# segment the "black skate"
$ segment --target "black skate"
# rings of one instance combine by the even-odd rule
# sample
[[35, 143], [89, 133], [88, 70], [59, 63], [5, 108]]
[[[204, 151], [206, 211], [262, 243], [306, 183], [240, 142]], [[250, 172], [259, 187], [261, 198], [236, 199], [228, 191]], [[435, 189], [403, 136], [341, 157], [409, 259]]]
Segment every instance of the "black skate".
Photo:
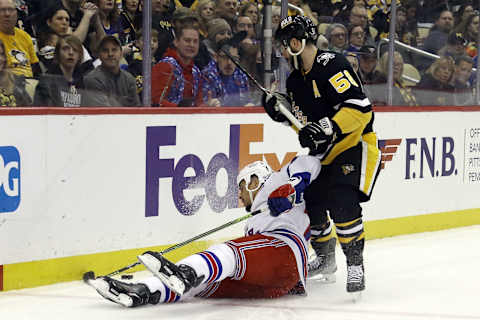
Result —
[[347, 287], [346, 285], [347, 292], [351, 292], [350, 293], [362, 291], [365, 289], [365, 285], [364, 268], [363, 264], [361, 265], [355, 265], [347, 266]]
[[94, 287], [99, 294], [106, 299], [126, 307], [134, 307], [147, 304], [158, 304], [161, 292], [157, 292], [153, 294], [149, 291], [148, 287], [144, 284], [138, 283], [128, 283], [113, 279], [109, 277], [101, 277], [93, 280], [89, 280], [89, 284]]
[[332, 238], [324, 243], [320, 243], [312, 241], [312, 246], [316, 254], [316, 258], [308, 263], [308, 278], [310, 278], [327, 283], [332, 283], [336, 281], [335, 273], [337, 269], [335, 254], [336, 238]]
[[186, 293], [191, 289], [199, 285], [204, 278], [204, 276], [198, 277], [195, 271], [192, 267], [185, 265], [177, 265], [171, 262], [158, 253], [156, 252], [148, 251], [137, 257], [139, 261], [168, 287], [173, 291], [179, 295], [182, 295]]
[[355, 240], [349, 243], [341, 246], [346, 256], [347, 260], [347, 279], [346, 288], [347, 292], [351, 293], [355, 302], [360, 299], [362, 291], [365, 290], [365, 277], [363, 259], [364, 239], [359, 240]]

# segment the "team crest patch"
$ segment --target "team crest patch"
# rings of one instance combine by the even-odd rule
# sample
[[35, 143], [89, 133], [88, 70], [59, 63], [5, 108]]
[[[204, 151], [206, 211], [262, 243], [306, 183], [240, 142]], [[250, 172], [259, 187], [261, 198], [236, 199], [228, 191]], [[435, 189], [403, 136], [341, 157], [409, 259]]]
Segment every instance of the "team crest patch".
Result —
[[348, 175], [349, 174], [355, 170], [354, 165], [350, 164], [344, 164], [346, 165], [342, 165], [341, 168], [344, 175]]

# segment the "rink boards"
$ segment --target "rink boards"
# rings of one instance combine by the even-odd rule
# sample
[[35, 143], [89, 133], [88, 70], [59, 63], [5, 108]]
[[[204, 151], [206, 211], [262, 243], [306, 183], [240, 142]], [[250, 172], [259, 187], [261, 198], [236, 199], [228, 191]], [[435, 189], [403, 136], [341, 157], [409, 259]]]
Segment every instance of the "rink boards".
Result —
[[[265, 159], [276, 169], [297, 155], [305, 153], [306, 149], [300, 149], [295, 132], [282, 124], [274, 123], [258, 108], [219, 108], [194, 111], [137, 109], [31, 109], [3, 111], [0, 120], [0, 291], [79, 279], [84, 271], [93, 270], [98, 274], [105, 274], [135, 261], [135, 256], [147, 249], [161, 250], [245, 214], [238, 204], [235, 180], [238, 170], [251, 161]], [[364, 205], [365, 230], [368, 239], [450, 228], [480, 223], [480, 113], [471, 107], [455, 111], [448, 109], [412, 109], [390, 108], [376, 114], [375, 128], [383, 154], [381, 171], [370, 202]], [[170, 258], [178, 259], [211, 243], [242, 234], [242, 223], [214, 234], [202, 241], [172, 252]]]

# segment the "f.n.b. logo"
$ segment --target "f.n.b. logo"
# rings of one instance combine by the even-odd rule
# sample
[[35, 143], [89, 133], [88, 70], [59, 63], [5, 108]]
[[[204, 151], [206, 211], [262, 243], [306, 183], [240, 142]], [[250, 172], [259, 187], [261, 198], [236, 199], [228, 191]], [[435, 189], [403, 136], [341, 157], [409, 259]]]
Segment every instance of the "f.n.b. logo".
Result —
[[12, 146], [4, 146], [0, 148], [0, 213], [5, 212], [13, 212], [19, 207], [20, 201], [20, 155], [17, 149]]

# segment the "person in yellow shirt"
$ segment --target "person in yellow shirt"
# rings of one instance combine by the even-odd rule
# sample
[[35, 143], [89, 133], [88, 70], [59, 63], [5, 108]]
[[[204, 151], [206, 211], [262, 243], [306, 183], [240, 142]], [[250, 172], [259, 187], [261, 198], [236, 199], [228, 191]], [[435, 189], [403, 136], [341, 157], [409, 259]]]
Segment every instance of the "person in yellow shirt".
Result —
[[8, 67], [14, 74], [21, 75], [28, 77], [38, 76], [41, 73], [38, 58], [35, 51], [32, 39], [29, 34], [20, 29], [15, 27], [18, 18], [15, 4], [13, 0], [0, 0], [0, 40], [2, 40], [5, 46]]

